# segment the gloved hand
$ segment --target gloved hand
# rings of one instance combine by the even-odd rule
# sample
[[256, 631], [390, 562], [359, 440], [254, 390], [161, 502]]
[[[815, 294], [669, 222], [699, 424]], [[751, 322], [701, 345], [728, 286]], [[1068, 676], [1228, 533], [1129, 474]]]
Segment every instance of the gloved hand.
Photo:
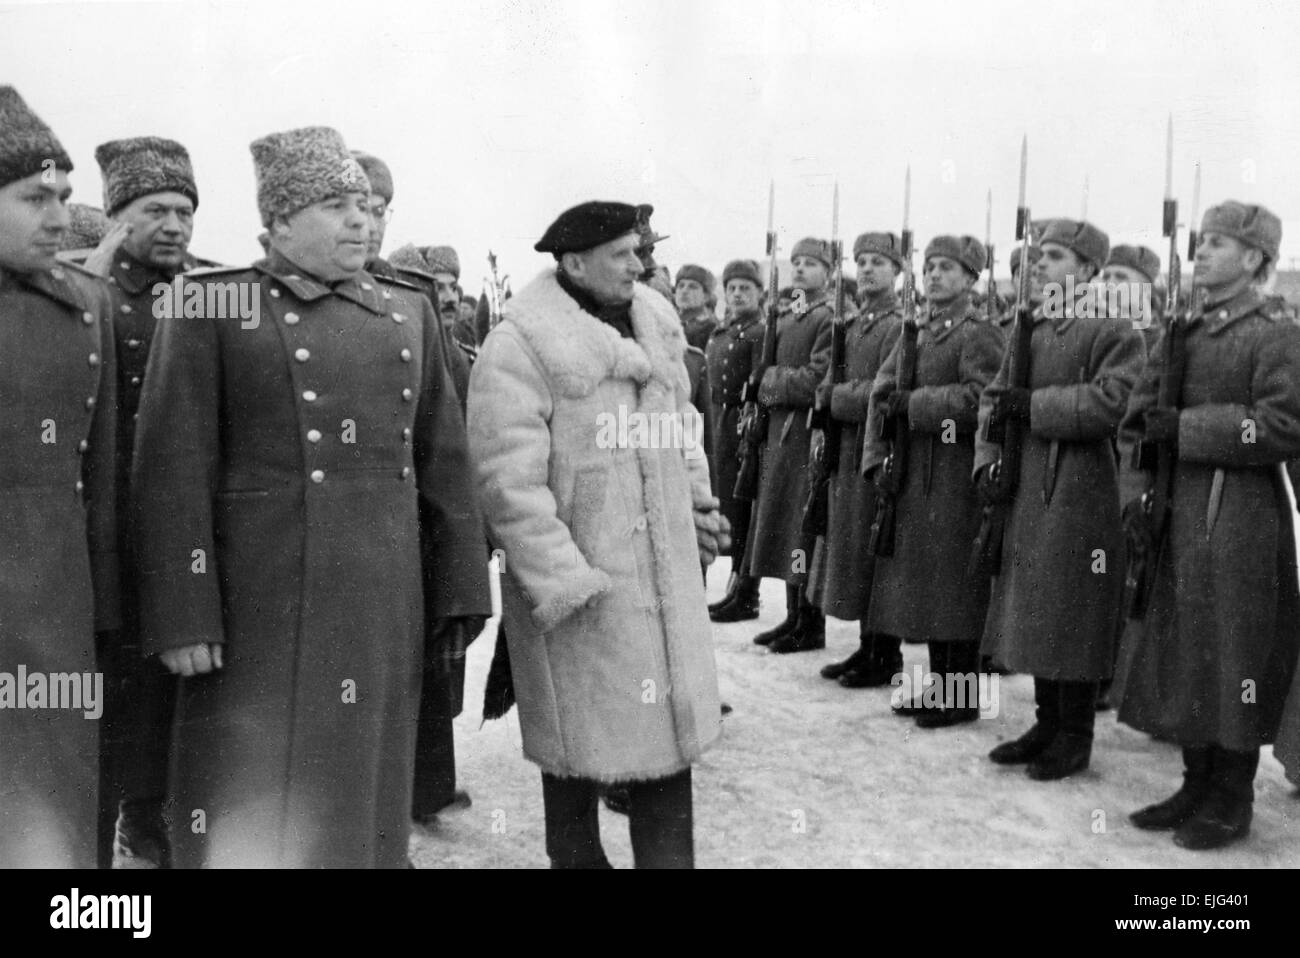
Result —
[[1159, 443], [1169, 443], [1176, 449], [1178, 438], [1179, 411], [1173, 408], [1156, 406], [1146, 410], [1144, 418], [1145, 438], [1151, 441]]
[[1030, 418], [1031, 400], [1031, 389], [1019, 387], [1010, 387], [996, 397], [995, 403], [1002, 406], [1002, 417], [1004, 421], [1015, 418], [1028, 422]]
[[911, 390], [894, 389], [889, 395], [886, 401], [885, 412], [886, 416], [897, 418], [901, 422], [906, 422], [908, 415], [908, 409], [910, 401]]
[[975, 476], [975, 485], [976, 497], [982, 507], [989, 507], [1000, 504], [1006, 499], [1004, 491], [1000, 485], [993, 477], [993, 464], [982, 466]]
[[696, 508], [693, 513], [700, 559], [706, 565], [710, 564], [723, 552], [730, 548], [731, 544], [729, 521], [717, 509], [717, 501], [713, 500], [711, 504], [706, 503], [704, 508]]
[[208, 673], [223, 667], [222, 656], [222, 645], [215, 643], [197, 643], [191, 645], [166, 650], [159, 655], [161, 662], [170, 672], [187, 677]]
[[468, 647], [483, 630], [487, 620], [485, 616], [457, 616], [441, 618], [434, 621], [429, 634], [426, 647], [426, 656], [430, 664], [436, 657], [446, 667], [464, 658]]

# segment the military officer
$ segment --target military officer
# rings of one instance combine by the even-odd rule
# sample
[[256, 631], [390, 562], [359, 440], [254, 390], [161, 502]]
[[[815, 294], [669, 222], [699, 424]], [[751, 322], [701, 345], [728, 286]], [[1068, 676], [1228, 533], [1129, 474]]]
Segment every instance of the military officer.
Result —
[[860, 647], [848, 659], [822, 668], [821, 675], [849, 688], [888, 685], [902, 667], [901, 640], [896, 636], [870, 632], [866, 622], [874, 562], [869, 552], [867, 531], [873, 519], [876, 505], [875, 486], [862, 480], [859, 468], [871, 388], [882, 364], [892, 350], [900, 332], [902, 313], [894, 287], [904, 264], [899, 238], [890, 232], [869, 232], [859, 235], [852, 246], [861, 298], [856, 314], [850, 316], [845, 335], [845, 382], [831, 386], [829, 370], [818, 400], [841, 425], [838, 470], [830, 483], [822, 581], [815, 584], [827, 615], [859, 622]]
[[[94, 151], [103, 182], [104, 208], [111, 222], [121, 227], [105, 271], [114, 299], [114, 327], [118, 361], [117, 464], [118, 515], [129, 515], [129, 481], [139, 399], [157, 321], [154, 309], [159, 285], [169, 286], [175, 277], [204, 263], [189, 253], [199, 196], [194, 173], [186, 147], [172, 140], [148, 136], [108, 141]], [[175, 701], [176, 678], [155, 658], [145, 659], [140, 643], [135, 594], [137, 586], [128, 535], [124, 534], [118, 548], [123, 558], [123, 633], [101, 651], [101, 665], [110, 693], [101, 732], [103, 753], [100, 804], [100, 864], [110, 868], [114, 852], [164, 868], [170, 863], [163, 813]]]
[[946, 235], [933, 238], [924, 253], [924, 283], [927, 301], [917, 342], [917, 360], [913, 383], [898, 382], [897, 371], [902, 338], [882, 365], [871, 390], [862, 472], [875, 480], [888, 452], [879, 427], [885, 415], [896, 417], [900, 435], [907, 436], [909, 465], [896, 504], [895, 554], [876, 558], [866, 626], [869, 630], [929, 644], [930, 666], [940, 696], [928, 692], [908, 703], [902, 685], [897, 692], [896, 714], [915, 718], [921, 728], [940, 728], [978, 718], [979, 645], [989, 597], [988, 581], [968, 572], [969, 553], [982, 516], [971, 479], [979, 395], [995, 375], [1002, 356], [1003, 333], [970, 304], [970, 290], [985, 265], [985, 248], [975, 237]]
[[[1133, 392], [1120, 430], [1125, 448], [1143, 441], [1170, 445], [1176, 458], [1168, 529], [1145, 616], [1126, 632], [1117, 681], [1120, 721], [1183, 746], [1184, 784], [1172, 797], [1133, 813], [1133, 824], [1146, 829], [1175, 829], [1174, 842], [1187, 849], [1215, 849], [1244, 838], [1249, 832], [1260, 746], [1274, 741], [1296, 664], [1299, 609], [1292, 509], [1283, 485], [1283, 464], [1300, 456], [1300, 328], [1258, 289], [1278, 257], [1282, 230], [1280, 218], [1264, 207], [1229, 200], [1204, 212], [1195, 260], [1196, 301], [1187, 321], [1181, 394], [1173, 405], [1159, 404], [1159, 384], [1165, 369], [1164, 332]], [[1149, 545], [1154, 541], [1139, 497], [1149, 486], [1152, 455], [1139, 455], [1140, 469], [1125, 471], [1125, 520], [1130, 536]]]
[[[138, 427], [132, 501], [141, 576], [141, 623], [146, 646], [183, 677], [175, 761], [175, 795], [182, 810], [173, 834], [174, 855], [181, 865], [406, 867], [422, 652], [480, 624], [490, 612], [480, 518], [475, 508], [463, 420], [446, 369], [437, 319], [426, 296], [377, 281], [365, 272], [371, 186], [335, 130], [313, 127], [268, 135], [252, 143], [261, 218], [271, 237], [269, 258], [249, 268], [194, 274], [208, 304], [216, 287], [240, 291], [240, 316], [207, 306], [200, 317], [163, 318], [149, 364]], [[204, 830], [191, 828], [195, 809], [203, 812]]]
[[[1145, 357], [1145, 345], [1132, 319], [1109, 316], [1079, 304], [1110, 253], [1108, 235], [1089, 222], [1050, 220], [1038, 241], [1043, 254], [1034, 266], [1031, 281], [1042, 304], [1034, 313], [1027, 388], [1010, 384], [1011, 349], [981, 398], [980, 418], [985, 427], [976, 438], [975, 477], [991, 503], [997, 500], [989, 472], [1001, 456], [1001, 445], [987, 437], [1000, 434], [1013, 416], [1026, 423], [1016, 493], [1006, 510], [1002, 562], [996, 574], [983, 640], [983, 652], [1005, 668], [1034, 676], [1037, 721], [1023, 736], [993, 748], [989, 758], [1000, 764], [1026, 764], [1029, 778], [1042, 781], [1060, 779], [1089, 767], [1098, 684], [1111, 676], [1124, 573], [1118, 473], [1112, 441]], [[1066, 301], [1061, 292], [1073, 281], [1076, 301]]]
[[[95, 636], [119, 628], [114, 476], [116, 368], [109, 289], [104, 281], [56, 258], [68, 218], [70, 158], [55, 136], [11, 86], [0, 86], [0, 443], [7, 452], [0, 459], [0, 664], [7, 678], [0, 701], [0, 867], [95, 867], [99, 737], [103, 688], [94, 682]], [[30, 682], [38, 674], [51, 683], [66, 675], [79, 680], [77, 701], [33, 699]]]
[[678, 270], [673, 290], [673, 299], [684, 326], [689, 344], [701, 350], [705, 349], [712, 334], [718, 325], [715, 311], [717, 303], [716, 290], [716, 279], [712, 272], [702, 266], [687, 264]]
[[832, 311], [826, 301], [826, 288], [832, 269], [830, 243], [807, 236], [792, 248], [793, 288], [790, 308], [780, 315], [775, 363], [765, 371], [756, 400], [768, 408], [769, 418], [764, 450], [764, 461], [753, 517], [753, 544], [747, 551], [748, 574], [756, 578], [771, 577], [786, 581], [787, 617], [781, 624], [756, 636], [753, 641], [779, 654], [824, 648], [824, 614], [804, 593], [815, 544], [801, 533], [801, 508], [808, 495], [810, 434], [807, 419], [817, 388], [829, 367]]

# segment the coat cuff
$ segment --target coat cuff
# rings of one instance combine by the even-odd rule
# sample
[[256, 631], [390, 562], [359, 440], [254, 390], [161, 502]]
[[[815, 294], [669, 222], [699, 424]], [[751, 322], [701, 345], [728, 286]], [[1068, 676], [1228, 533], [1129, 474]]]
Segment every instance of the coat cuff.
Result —
[[562, 622], [577, 611], [591, 599], [610, 590], [613, 584], [608, 574], [599, 569], [591, 568], [569, 581], [566, 586], [533, 609], [533, 620], [541, 632], [551, 632]]

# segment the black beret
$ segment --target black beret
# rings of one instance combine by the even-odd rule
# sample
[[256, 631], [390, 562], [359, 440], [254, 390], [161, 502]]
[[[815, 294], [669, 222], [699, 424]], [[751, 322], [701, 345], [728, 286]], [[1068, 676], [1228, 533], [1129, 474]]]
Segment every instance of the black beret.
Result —
[[610, 201], [590, 201], [566, 210], [549, 226], [534, 248], [538, 252], [551, 253], [557, 257], [567, 252], [583, 252], [631, 232], [637, 231], [651, 208]]

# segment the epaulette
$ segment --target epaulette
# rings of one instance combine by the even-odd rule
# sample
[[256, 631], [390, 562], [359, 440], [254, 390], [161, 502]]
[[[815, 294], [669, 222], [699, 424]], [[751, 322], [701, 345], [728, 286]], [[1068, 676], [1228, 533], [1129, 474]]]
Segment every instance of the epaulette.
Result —
[[424, 271], [409, 267], [401, 266], [394, 266], [393, 269], [399, 273], [411, 275], [425, 281], [436, 282], [435, 277], [431, 274]]
[[222, 268], [225, 264], [199, 257], [191, 257], [195, 265], [194, 269]]
[[1269, 318], [1276, 321], [1300, 322], [1300, 312], [1281, 295], [1273, 295], [1265, 298], [1260, 307], [1261, 311]]
[[255, 268], [251, 265], [240, 266], [212, 265], [193, 269], [182, 274], [188, 278], [203, 279], [219, 275], [231, 273], [243, 273]]
[[403, 279], [387, 275], [371, 274], [375, 280], [388, 285], [406, 289], [423, 294], [423, 290], [417, 286]]
[[63, 268], [106, 283], [106, 278], [85, 268], [82, 262], [70, 260], [60, 259], [57, 265]]

